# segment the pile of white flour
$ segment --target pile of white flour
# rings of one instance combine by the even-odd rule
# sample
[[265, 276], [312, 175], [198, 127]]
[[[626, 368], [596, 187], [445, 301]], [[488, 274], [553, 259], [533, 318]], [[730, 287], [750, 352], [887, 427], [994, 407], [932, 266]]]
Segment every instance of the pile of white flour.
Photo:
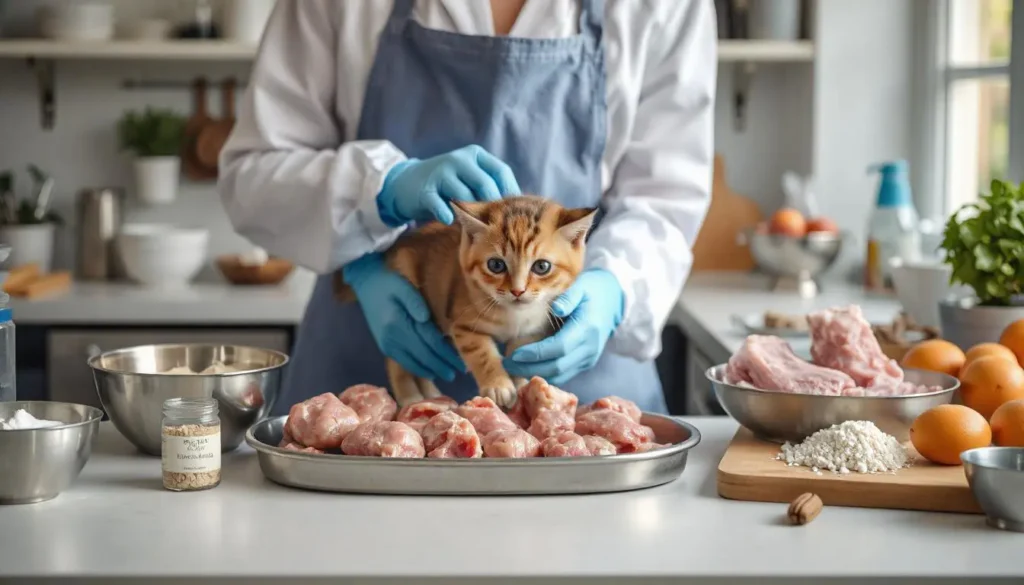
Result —
[[842, 475], [852, 471], [862, 473], [894, 472], [910, 465], [905, 449], [894, 437], [883, 432], [870, 421], [848, 421], [816, 432], [798, 445], [785, 443], [776, 458], [792, 466], [804, 466], [819, 474], [823, 468]]

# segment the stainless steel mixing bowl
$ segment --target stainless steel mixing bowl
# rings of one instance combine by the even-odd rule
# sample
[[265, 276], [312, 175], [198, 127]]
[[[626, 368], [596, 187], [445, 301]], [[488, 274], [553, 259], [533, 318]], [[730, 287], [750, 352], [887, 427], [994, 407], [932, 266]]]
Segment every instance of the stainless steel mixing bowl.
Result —
[[975, 497], [987, 517], [988, 524], [997, 528], [1019, 532], [1024, 532], [1024, 448], [1014, 447], [986, 447], [968, 450], [960, 454], [968, 482]]
[[759, 233], [755, 230], [749, 230], [743, 235], [756, 264], [762, 271], [776, 277], [787, 277], [801, 279], [814, 278], [833, 264], [842, 248], [843, 238], [842, 234], [813, 233], [801, 238], [797, 238], [773, 234]]
[[18, 410], [23, 409], [38, 419], [57, 421], [68, 424], [51, 428], [12, 430], [0, 430], [0, 504], [20, 504], [40, 502], [54, 498], [73, 483], [89, 459], [103, 414], [100, 410], [91, 406], [59, 402], [30, 401], [0, 402], [0, 419], [8, 419]]
[[909, 439], [909, 429], [918, 415], [935, 406], [949, 403], [960, 382], [954, 377], [939, 373], [912, 369], [905, 369], [905, 380], [919, 384], [942, 387], [940, 391], [904, 396], [824, 396], [774, 391], [742, 387], [724, 382], [726, 363], [707, 369], [706, 376], [712, 384], [716, 395], [724, 410], [735, 420], [761, 438], [774, 442], [799, 442], [819, 430], [848, 421], [871, 421], [880, 429], [902, 442]]
[[[100, 402], [117, 429], [130, 441], [146, 454], [159, 455], [161, 450], [162, 405], [166, 399], [180, 397], [214, 397], [219, 403], [222, 452], [232, 451], [239, 446], [248, 427], [266, 415], [272, 407], [279, 394], [282, 370], [289, 358], [281, 352], [249, 346], [206, 344], [167, 344], [139, 346], [111, 351], [95, 356], [89, 360]], [[201, 371], [216, 362], [242, 369], [237, 372], [218, 374], [167, 374], [162, 372], [184, 365], [194, 372]]]

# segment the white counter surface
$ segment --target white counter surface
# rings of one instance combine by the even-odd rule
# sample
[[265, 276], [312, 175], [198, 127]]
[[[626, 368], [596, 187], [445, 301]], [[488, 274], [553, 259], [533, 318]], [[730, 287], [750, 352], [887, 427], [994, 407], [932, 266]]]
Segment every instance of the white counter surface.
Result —
[[[868, 294], [859, 286], [841, 281], [824, 281], [819, 296], [809, 299], [802, 299], [794, 292], [771, 292], [768, 287], [768, 279], [754, 274], [735, 272], [705, 272], [692, 275], [685, 287], [673, 319], [708, 358], [717, 363], [725, 362], [741, 345], [747, 334], [733, 323], [733, 315], [763, 314], [767, 309], [789, 314], [802, 314], [834, 306], [860, 305], [867, 319], [873, 323], [891, 322], [900, 310], [900, 305], [894, 296]], [[810, 348], [809, 337], [787, 338], [796, 352], [806, 354]]]
[[35, 325], [185, 325], [192, 326], [215, 325], [295, 325], [300, 322], [312, 288], [313, 275], [298, 271], [280, 286], [234, 286], [227, 283], [198, 283], [179, 289], [145, 287], [125, 282], [75, 282], [67, 292], [34, 300], [12, 298], [10, 302], [16, 324]]
[[35, 505], [0, 506], [0, 580], [27, 577], [59, 579], [130, 577], [136, 579], [195, 577], [207, 582], [235, 576], [250, 584], [259, 576], [280, 583], [314, 582], [315, 578], [361, 578], [355, 583], [430, 576], [441, 582], [518, 582], [528, 577], [587, 577], [586, 582], [631, 583], [630, 578], [650, 577], [656, 583], [697, 583], [713, 577], [734, 577], [736, 582], [789, 583], [796, 577], [820, 578], [916, 577], [915, 582], [970, 576], [972, 584], [998, 576], [1024, 579], [1024, 535], [987, 529], [981, 516], [829, 507], [812, 523], [799, 528], [784, 524], [785, 505], [727, 501], [716, 496], [715, 468], [737, 426], [728, 419], [693, 418], [703, 435], [681, 479], [664, 486], [636, 492], [587, 496], [486, 498], [474, 497], [381, 497], [308, 492], [277, 486], [262, 477], [254, 453], [246, 446], [224, 460], [223, 482], [216, 490], [173, 494], [160, 488], [160, 460], [138, 455], [108, 422], [102, 425], [98, 446], [77, 483], [56, 499]]

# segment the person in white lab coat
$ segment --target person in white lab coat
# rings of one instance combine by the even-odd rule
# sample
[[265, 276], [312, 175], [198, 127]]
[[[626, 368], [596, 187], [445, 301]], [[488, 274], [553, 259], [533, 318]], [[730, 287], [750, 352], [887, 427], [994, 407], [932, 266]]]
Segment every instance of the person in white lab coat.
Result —
[[[665, 412], [666, 406], [653, 360], [660, 351], [660, 332], [682, 288], [692, 260], [691, 247], [709, 204], [713, 153], [713, 117], [717, 68], [715, 15], [711, 0], [279, 0], [265, 32], [233, 133], [221, 155], [219, 189], [235, 230], [268, 251], [321, 273], [301, 326], [276, 413], [297, 401], [360, 382], [386, 386], [384, 354], [410, 371], [435, 380], [442, 391], [461, 401], [478, 392], [457, 354], [430, 321], [423, 299], [405, 280], [385, 268], [379, 255], [410, 225], [427, 220], [452, 221], [446, 200], [490, 200], [523, 192], [537, 193], [572, 207], [600, 207], [603, 215], [588, 240], [585, 271], [551, 309], [567, 323], [556, 335], [518, 350], [504, 362], [514, 376], [540, 375], [580, 396], [581, 403], [611, 394], [632, 398], [646, 411]], [[340, 269], [360, 302], [342, 306], [332, 298], [331, 273]]]

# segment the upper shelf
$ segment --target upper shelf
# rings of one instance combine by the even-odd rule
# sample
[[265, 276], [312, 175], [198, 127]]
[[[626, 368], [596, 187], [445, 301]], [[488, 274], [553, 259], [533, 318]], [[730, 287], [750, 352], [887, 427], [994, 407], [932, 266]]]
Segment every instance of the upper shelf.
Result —
[[[243, 61], [252, 59], [256, 51], [255, 46], [222, 41], [181, 40], [177, 41], [143, 41], [75, 42], [29, 39], [0, 40], [0, 58], [80, 59], [140, 60], [217, 61]], [[814, 57], [814, 44], [810, 41], [765, 41], [725, 40], [718, 43], [719, 60], [725, 62], [790, 62], [811, 61]]]

